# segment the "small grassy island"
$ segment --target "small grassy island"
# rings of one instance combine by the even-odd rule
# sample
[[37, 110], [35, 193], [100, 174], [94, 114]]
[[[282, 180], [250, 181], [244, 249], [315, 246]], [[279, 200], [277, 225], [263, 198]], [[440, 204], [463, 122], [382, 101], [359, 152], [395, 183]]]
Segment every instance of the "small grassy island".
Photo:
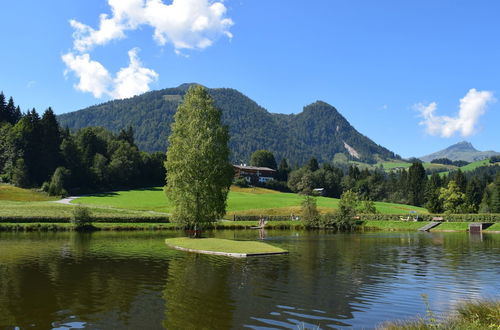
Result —
[[288, 251], [271, 245], [266, 243], [253, 241], [236, 241], [224, 239], [208, 238], [195, 239], [184, 237], [165, 239], [166, 244], [171, 247], [180, 250], [207, 254], [220, 255], [235, 257], [242, 257], [277, 254], [287, 254]]

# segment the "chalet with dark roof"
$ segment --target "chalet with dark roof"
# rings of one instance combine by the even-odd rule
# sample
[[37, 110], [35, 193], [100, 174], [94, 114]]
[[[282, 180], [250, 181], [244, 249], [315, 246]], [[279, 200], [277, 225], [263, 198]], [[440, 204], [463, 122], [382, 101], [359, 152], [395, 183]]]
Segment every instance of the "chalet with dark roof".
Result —
[[276, 170], [267, 167], [263, 167], [247, 166], [245, 163], [240, 165], [233, 165], [235, 172], [234, 178], [243, 178], [251, 184], [264, 183], [275, 178]]

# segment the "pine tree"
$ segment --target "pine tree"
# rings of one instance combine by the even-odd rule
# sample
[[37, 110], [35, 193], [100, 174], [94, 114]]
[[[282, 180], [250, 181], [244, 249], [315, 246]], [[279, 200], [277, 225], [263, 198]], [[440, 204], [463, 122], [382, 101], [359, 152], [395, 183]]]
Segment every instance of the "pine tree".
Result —
[[42, 153], [41, 155], [42, 159], [39, 165], [41, 168], [40, 172], [42, 181], [48, 180], [58, 166], [61, 165], [60, 148], [62, 140], [60, 132], [60, 128], [53, 110], [49, 107], [44, 113], [40, 121], [40, 129]]
[[500, 173], [498, 173], [496, 177], [496, 179], [493, 184], [493, 188], [491, 196], [491, 212], [494, 213], [500, 213]]
[[425, 200], [425, 189], [427, 178], [425, 170], [423, 166], [420, 162], [414, 162], [408, 171], [408, 189], [409, 193], [408, 195], [409, 199], [409, 203], [412, 205], [420, 206], [424, 204]]
[[285, 181], [285, 183], [288, 179], [288, 176], [291, 171], [291, 169], [289, 166], [286, 158], [283, 158], [280, 162], [277, 173], [277, 177], [276, 177], [278, 181]]
[[174, 204], [173, 217], [174, 221], [183, 224], [187, 228], [198, 228], [209, 222], [217, 220], [225, 214], [227, 196], [234, 172], [229, 160], [229, 150], [228, 143], [229, 139], [228, 128], [221, 123], [221, 111], [214, 106], [214, 102], [203, 86], [191, 86], [185, 96], [184, 101], [178, 108], [172, 128], [172, 132], [169, 138], [169, 145], [166, 162], [167, 176], [166, 194]]
[[16, 107], [14, 103], [14, 101], [12, 97], [10, 97], [8, 102], [5, 108], [5, 116], [6, 121], [12, 124], [15, 124], [16, 122]]
[[442, 179], [438, 173], [434, 173], [428, 181], [426, 185], [426, 189], [425, 194], [426, 202], [425, 206], [429, 212], [434, 213], [439, 213], [443, 212], [443, 208], [442, 201], [439, 197], [440, 195], [440, 189], [442, 185]]
[[6, 105], [5, 96], [2, 91], [1, 93], [0, 91], [0, 123], [9, 121], [8, 120], [8, 116], [6, 112]]

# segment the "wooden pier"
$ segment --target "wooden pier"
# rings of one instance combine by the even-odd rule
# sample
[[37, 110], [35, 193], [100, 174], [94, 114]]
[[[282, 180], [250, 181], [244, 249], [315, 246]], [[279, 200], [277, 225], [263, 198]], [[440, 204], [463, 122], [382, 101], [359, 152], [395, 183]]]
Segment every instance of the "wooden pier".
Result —
[[428, 231], [433, 228], [441, 224], [443, 222], [439, 222], [435, 221], [433, 222], [432, 222], [426, 225], [425, 226], [418, 229], [420, 231]]

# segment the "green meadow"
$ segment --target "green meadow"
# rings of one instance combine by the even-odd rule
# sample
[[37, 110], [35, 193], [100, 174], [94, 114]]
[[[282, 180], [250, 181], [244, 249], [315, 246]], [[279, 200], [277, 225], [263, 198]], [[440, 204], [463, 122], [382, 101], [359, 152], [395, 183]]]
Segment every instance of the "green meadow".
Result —
[[[298, 214], [304, 197], [300, 195], [291, 193], [283, 193], [261, 188], [240, 188], [233, 186], [228, 196], [227, 209], [229, 218], [232, 214], [245, 215], [289, 215], [293, 213]], [[115, 208], [145, 211], [152, 211], [170, 213], [172, 210], [172, 205], [166, 197], [161, 187], [113, 192], [80, 197], [72, 202], [92, 206], [103, 206]], [[376, 202], [375, 205], [378, 211], [383, 214], [407, 214], [409, 211], [414, 210], [420, 213], [427, 213], [426, 209], [407, 205], [380, 202]], [[320, 211], [324, 213], [332, 211], [338, 207], [338, 199], [323, 197], [317, 197], [317, 205]]]

